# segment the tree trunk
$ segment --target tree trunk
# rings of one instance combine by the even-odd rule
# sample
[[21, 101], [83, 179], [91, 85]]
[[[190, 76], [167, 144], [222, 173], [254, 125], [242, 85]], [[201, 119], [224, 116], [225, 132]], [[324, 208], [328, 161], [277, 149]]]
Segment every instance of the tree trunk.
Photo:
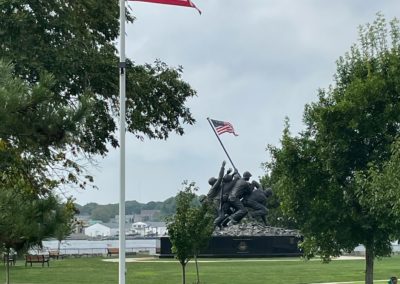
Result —
[[182, 284], [185, 284], [186, 282], [186, 278], [185, 269], [186, 263], [181, 263], [182, 269]]
[[365, 251], [365, 265], [366, 263], [365, 272], [365, 284], [373, 284], [374, 265], [374, 251], [370, 247], [366, 246]]
[[9, 284], [9, 263], [10, 251], [8, 248], [7, 251], [5, 258], [6, 256], [5, 262], [6, 260], [6, 282], [4, 283]]
[[196, 268], [197, 279], [197, 283], [195, 284], [200, 284], [199, 273], [198, 263], [197, 258], [197, 254], [194, 255], [194, 256]]

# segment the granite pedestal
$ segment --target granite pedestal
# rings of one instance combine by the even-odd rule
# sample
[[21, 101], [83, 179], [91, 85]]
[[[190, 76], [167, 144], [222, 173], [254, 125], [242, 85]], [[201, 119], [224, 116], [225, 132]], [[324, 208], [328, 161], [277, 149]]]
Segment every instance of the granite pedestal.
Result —
[[[277, 228], [253, 225], [242, 225], [220, 231], [216, 231], [211, 238], [207, 248], [201, 250], [199, 257], [277, 257], [298, 256], [303, 255], [298, 247], [298, 243], [302, 238], [296, 232]], [[173, 257], [171, 249], [172, 246], [168, 236], [157, 239], [157, 245], [156, 252], [161, 257]]]

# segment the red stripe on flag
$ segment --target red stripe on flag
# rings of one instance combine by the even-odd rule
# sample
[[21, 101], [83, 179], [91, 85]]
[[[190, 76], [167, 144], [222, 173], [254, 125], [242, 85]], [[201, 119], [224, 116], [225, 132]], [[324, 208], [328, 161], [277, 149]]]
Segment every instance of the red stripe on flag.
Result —
[[238, 136], [238, 134], [236, 134], [232, 124], [228, 122], [224, 121], [220, 121], [211, 119], [211, 121], [218, 135], [220, 135], [224, 133], [231, 133], [235, 135], [236, 136]]
[[190, 7], [195, 8], [201, 15], [201, 12], [195, 5], [192, 1], [188, 0], [129, 0], [131, 1], [135, 1], [144, 2], [161, 4], [174, 5], [179, 6]]

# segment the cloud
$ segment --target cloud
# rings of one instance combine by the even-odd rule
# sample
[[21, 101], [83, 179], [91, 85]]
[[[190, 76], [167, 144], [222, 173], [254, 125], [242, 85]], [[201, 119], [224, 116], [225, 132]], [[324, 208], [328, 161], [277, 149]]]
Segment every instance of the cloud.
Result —
[[[400, 12], [398, 1], [348, 0], [327, 1], [307, 0], [300, 1], [286, 0], [245, 1], [233, 0], [196, 0], [196, 5], [204, 12], [200, 17], [194, 9], [136, 2], [129, 2], [133, 13], [137, 18], [136, 22], [127, 26], [126, 55], [139, 64], [153, 61], [158, 58], [173, 66], [183, 65], [184, 69], [184, 78], [198, 92], [198, 96], [189, 101], [188, 105], [197, 121], [196, 126], [187, 126], [185, 136], [173, 135], [166, 141], [146, 140], [142, 143], [128, 134], [126, 161], [126, 199], [144, 202], [164, 200], [176, 194], [183, 180], [195, 181], [200, 188], [200, 193], [206, 193], [208, 189], [207, 178], [217, 174], [222, 160], [227, 158], [205, 118], [210, 117], [231, 122], [239, 134], [238, 138], [225, 133], [221, 138], [239, 171], [249, 170], [256, 177], [265, 174], [260, 164], [268, 160], [268, 153], [264, 150], [268, 144], [279, 145], [285, 116], [290, 117], [293, 134], [303, 129], [302, 116], [305, 104], [315, 101], [318, 88], [326, 88], [332, 83], [335, 70], [335, 61], [357, 41], [358, 26], [373, 21], [377, 12], [381, 11], [389, 20]], [[119, 150], [113, 150], [107, 158], [100, 161], [100, 170], [93, 170], [99, 191], [73, 192], [79, 202], [117, 203], [119, 199]]]

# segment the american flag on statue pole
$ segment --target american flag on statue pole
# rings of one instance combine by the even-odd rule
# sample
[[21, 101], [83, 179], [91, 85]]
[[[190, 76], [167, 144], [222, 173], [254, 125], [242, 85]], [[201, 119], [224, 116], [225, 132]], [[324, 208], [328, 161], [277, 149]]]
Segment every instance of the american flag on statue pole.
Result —
[[201, 15], [201, 12], [192, 1], [188, 0], [128, 0], [130, 1], [134, 1], [145, 2], [161, 4], [174, 5], [179, 6], [190, 7], [195, 8]]
[[238, 136], [238, 134], [236, 134], [234, 129], [231, 123], [228, 122], [211, 119], [210, 120], [211, 122], [218, 135], [220, 135], [224, 133], [231, 133], [235, 135], [236, 136]]

